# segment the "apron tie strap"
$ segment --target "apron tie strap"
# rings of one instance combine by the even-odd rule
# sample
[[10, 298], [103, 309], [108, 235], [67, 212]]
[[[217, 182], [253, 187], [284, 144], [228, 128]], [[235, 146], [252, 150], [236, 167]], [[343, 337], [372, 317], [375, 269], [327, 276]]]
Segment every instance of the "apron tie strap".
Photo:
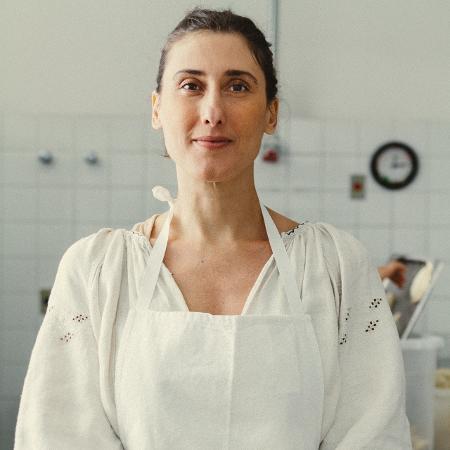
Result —
[[170, 208], [173, 208], [174, 204], [174, 203], [176, 199], [172, 197], [169, 190], [163, 186], [157, 185], [152, 188], [152, 192], [154, 197], [159, 200], [162, 201], [167, 201], [169, 204]]

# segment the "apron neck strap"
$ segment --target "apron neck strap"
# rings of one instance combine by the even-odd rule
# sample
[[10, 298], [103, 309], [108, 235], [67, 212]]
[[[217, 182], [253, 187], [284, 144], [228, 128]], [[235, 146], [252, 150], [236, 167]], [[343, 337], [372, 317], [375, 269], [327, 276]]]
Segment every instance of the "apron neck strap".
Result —
[[[298, 281], [303, 284], [305, 260], [305, 251], [301, 252], [298, 268], [299, 274], [297, 282], [292, 265], [287, 254], [283, 241], [276, 226], [266, 208], [259, 199], [259, 201], [269, 241], [279, 273], [292, 313], [296, 315], [305, 315], [305, 309], [301, 298]], [[167, 246], [171, 221], [173, 217], [173, 207], [175, 200], [170, 195], [168, 190], [160, 186], [155, 186], [152, 190], [154, 196], [160, 200], [169, 202], [170, 208], [167, 217], [150, 253], [149, 259], [139, 286], [137, 300], [139, 308], [147, 309], [153, 297]]]
[[298, 262], [298, 282], [282, 239], [278, 230], [267, 209], [260, 199], [260, 205], [264, 220], [270, 244], [284, 289], [289, 302], [292, 314], [300, 315], [305, 314], [305, 310], [299, 288], [299, 284], [303, 285], [305, 261], [306, 252], [302, 251], [298, 258], [300, 259]]

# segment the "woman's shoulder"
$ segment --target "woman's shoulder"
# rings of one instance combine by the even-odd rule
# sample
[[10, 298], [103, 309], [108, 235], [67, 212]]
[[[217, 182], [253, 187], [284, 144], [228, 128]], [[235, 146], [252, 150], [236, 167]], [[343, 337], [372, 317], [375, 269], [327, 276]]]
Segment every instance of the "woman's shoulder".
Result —
[[[333, 286], [338, 302], [342, 294], [342, 282], [343, 275], [351, 273], [357, 276], [361, 268], [367, 264], [370, 258], [366, 248], [358, 238], [348, 231], [332, 224], [325, 222], [313, 222], [305, 221], [303, 232], [306, 245], [312, 246], [313, 250], [307, 253], [314, 256], [317, 251], [321, 253], [321, 259], [325, 266]], [[316, 260], [313, 264], [317, 264]]]
[[59, 265], [81, 268], [90, 268], [99, 263], [104, 259], [108, 252], [115, 252], [121, 246], [123, 246], [125, 229], [119, 228], [108, 228], [104, 227], [88, 235], [82, 237], [73, 242], [64, 252]]
[[314, 231], [315, 238], [320, 239], [321, 243], [329, 250], [329, 248], [337, 247], [337, 251], [344, 250], [362, 250], [363, 244], [353, 235], [349, 232], [332, 224], [325, 222], [314, 222], [306, 220], [299, 222], [281, 214], [269, 208], [269, 212], [275, 223], [278, 229], [281, 233], [283, 237], [292, 237], [297, 236], [303, 233], [308, 229]]
[[332, 248], [339, 254], [344, 255], [350, 252], [351, 254], [358, 253], [366, 253], [367, 250], [364, 244], [354, 235], [350, 232], [344, 229], [327, 222], [307, 222], [306, 223], [313, 231], [316, 238], [320, 240], [323, 247], [329, 252]]
[[348, 231], [344, 229], [327, 222], [318, 222], [306, 221], [293, 231], [294, 240], [297, 235], [299, 240], [301, 235], [308, 245], [314, 245], [322, 254], [330, 273], [339, 279], [340, 273], [340, 266], [345, 265], [352, 265], [356, 268], [359, 263], [368, 259], [369, 255], [365, 246], [358, 238]]

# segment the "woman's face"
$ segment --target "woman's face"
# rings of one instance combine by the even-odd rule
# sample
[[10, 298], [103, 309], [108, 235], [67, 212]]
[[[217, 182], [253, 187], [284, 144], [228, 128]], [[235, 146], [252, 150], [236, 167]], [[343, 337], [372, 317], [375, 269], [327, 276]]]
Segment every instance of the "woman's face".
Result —
[[[152, 92], [152, 124], [155, 129], [162, 128], [167, 151], [176, 164], [178, 169], [185, 171], [194, 177], [207, 181], [222, 181], [230, 179], [251, 167], [258, 154], [263, 133], [272, 134], [275, 130], [277, 119], [278, 99], [267, 105], [264, 73], [250, 51], [244, 38], [240, 34], [203, 31], [187, 34], [173, 45], [169, 52], [162, 80], [161, 95]], [[221, 136], [231, 141], [226, 144], [212, 149], [197, 139], [206, 136]]]

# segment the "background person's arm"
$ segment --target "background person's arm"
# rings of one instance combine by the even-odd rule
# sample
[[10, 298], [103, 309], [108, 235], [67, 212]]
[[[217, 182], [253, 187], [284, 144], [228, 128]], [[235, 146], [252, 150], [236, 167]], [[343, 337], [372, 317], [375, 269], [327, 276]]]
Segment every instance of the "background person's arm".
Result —
[[378, 267], [378, 272], [382, 280], [388, 278], [395, 283], [398, 287], [402, 288], [405, 282], [406, 265], [398, 261], [394, 260], [384, 265]]

